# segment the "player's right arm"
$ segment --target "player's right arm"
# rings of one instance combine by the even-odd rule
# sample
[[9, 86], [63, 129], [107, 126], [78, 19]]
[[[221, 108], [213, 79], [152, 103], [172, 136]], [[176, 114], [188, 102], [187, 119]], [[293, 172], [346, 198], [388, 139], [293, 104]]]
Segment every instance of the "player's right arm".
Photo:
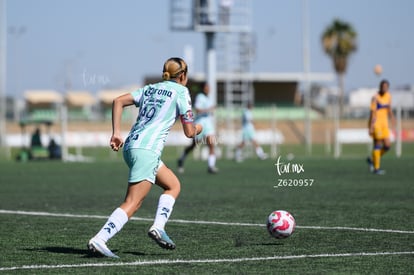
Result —
[[183, 124], [183, 130], [186, 137], [191, 138], [195, 138], [196, 135], [200, 134], [202, 130], [202, 126], [200, 124], [196, 124], [193, 123], [189, 124]]
[[121, 120], [123, 108], [134, 104], [134, 100], [133, 96], [129, 93], [130, 94], [125, 94], [118, 97], [113, 100], [112, 109], [112, 135], [110, 141], [110, 145], [112, 149], [112, 150], [117, 151], [122, 147], [123, 143], [123, 139], [121, 135]]
[[195, 138], [195, 136], [202, 132], [202, 126], [199, 124], [195, 124], [194, 122], [194, 118], [192, 110], [191, 101], [190, 95], [188, 90], [186, 90], [178, 99], [177, 103], [179, 112], [180, 120], [183, 126], [183, 130], [186, 137], [191, 138]]
[[371, 103], [370, 112], [368, 123], [369, 135], [371, 135], [372, 136], [374, 132], [374, 128], [376, 119], [376, 104], [377, 104], [376, 100], [376, 96], [375, 95], [372, 99]]
[[181, 115], [180, 116], [180, 120], [183, 126], [183, 130], [186, 137], [190, 138], [194, 138], [196, 135], [200, 134], [202, 130], [202, 126], [199, 124], [195, 124], [193, 121], [193, 115], [191, 110], [188, 110], [185, 114]]

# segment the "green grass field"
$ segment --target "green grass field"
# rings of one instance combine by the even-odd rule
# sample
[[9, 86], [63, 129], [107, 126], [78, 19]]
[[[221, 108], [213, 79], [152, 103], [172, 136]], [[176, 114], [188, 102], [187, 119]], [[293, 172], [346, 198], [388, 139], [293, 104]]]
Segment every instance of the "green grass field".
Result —
[[[323, 155], [323, 148], [315, 149], [321, 153], [313, 158], [302, 156], [300, 147], [280, 147], [282, 161], [303, 165], [305, 171], [298, 174], [290, 173], [279, 176], [275, 166], [276, 158], [260, 161], [252, 159], [239, 163], [223, 160], [218, 162], [220, 175], [207, 175], [205, 162], [188, 160], [185, 174], [180, 175], [182, 190], [167, 228], [169, 234], [178, 246], [174, 251], [161, 250], [146, 234], [154, 214], [160, 189], [155, 186], [137, 214], [108, 245], [121, 258], [116, 260], [88, 255], [85, 244], [101, 227], [110, 213], [121, 203], [126, 187], [127, 168], [120, 156], [111, 154], [106, 150], [85, 150], [85, 154], [94, 152], [98, 158], [94, 163], [65, 163], [44, 161], [23, 163], [0, 161], [0, 272], [17, 274], [59, 274], [63, 273], [88, 274], [120, 274], [125, 273], [148, 274], [178, 273], [191, 274], [308, 274], [339, 273], [410, 274], [414, 269], [414, 146], [405, 144], [403, 158], [395, 158], [393, 151], [383, 159], [383, 167], [388, 173], [382, 177], [370, 174], [364, 160], [368, 148], [343, 148], [353, 156], [337, 160]], [[287, 239], [279, 240], [270, 237], [264, 226], [267, 216], [275, 209], [289, 210], [294, 216], [298, 226], [295, 233]], [[312, 187], [287, 186], [275, 187], [282, 179], [314, 179]], [[163, 158], [167, 165], [175, 169], [176, 148], [167, 148]], [[288, 162], [286, 154], [294, 151], [296, 157]]]

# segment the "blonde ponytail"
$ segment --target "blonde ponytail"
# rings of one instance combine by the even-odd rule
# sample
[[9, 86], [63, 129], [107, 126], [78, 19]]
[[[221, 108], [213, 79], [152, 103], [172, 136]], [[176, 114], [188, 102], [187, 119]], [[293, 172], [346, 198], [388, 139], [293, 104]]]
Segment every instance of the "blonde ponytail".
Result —
[[170, 73], [168, 72], [163, 72], [162, 77], [163, 80], [170, 80]]
[[188, 69], [187, 65], [183, 59], [176, 57], [172, 57], [167, 60], [164, 64], [163, 68], [163, 72], [162, 76], [163, 80], [168, 80], [173, 79], [179, 77], [182, 73], [186, 74]]

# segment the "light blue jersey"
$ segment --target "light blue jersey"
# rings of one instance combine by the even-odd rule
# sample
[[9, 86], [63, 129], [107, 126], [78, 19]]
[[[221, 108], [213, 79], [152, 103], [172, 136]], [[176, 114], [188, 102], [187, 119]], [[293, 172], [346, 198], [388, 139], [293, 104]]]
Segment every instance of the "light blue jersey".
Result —
[[[202, 132], [196, 137], [197, 140], [201, 140], [209, 136], [211, 136], [215, 134], [214, 124], [213, 119], [212, 112], [208, 112], [206, 113], [198, 113], [197, 112], [195, 121], [198, 125], [199, 123], [203, 128]], [[213, 103], [209, 97], [203, 93], [200, 93], [196, 96], [194, 105], [195, 109], [204, 110], [214, 107]]]
[[249, 125], [247, 124], [252, 124], [253, 118], [253, 116], [251, 110], [247, 109], [245, 109], [243, 110], [242, 119], [242, 123], [243, 127]]
[[183, 123], [192, 123], [193, 119], [191, 105], [191, 101], [188, 89], [184, 86], [173, 81], [164, 81], [155, 84], [151, 84], [132, 92], [131, 95], [133, 96], [135, 105], [139, 108], [139, 114], [135, 123], [130, 132], [125, 142], [124, 151], [131, 149], [146, 149], [154, 152], [159, 156], [161, 155], [166, 139], [171, 128], [179, 115]]
[[246, 108], [246, 109], [243, 110], [242, 119], [242, 136], [244, 141], [248, 141], [256, 139], [255, 138], [255, 130], [253, 122], [253, 116], [251, 110]]
[[[195, 109], [205, 110], [214, 107], [214, 105], [210, 98], [206, 95], [204, 93], [200, 93], [196, 96], [194, 105]], [[196, 116], [196, 121], [200, 119], [201, 118], [207, 117], [211, 117], [212, 115], [210, 112], [208, 113], [203, 113], [201, 114], [197, 113]]]

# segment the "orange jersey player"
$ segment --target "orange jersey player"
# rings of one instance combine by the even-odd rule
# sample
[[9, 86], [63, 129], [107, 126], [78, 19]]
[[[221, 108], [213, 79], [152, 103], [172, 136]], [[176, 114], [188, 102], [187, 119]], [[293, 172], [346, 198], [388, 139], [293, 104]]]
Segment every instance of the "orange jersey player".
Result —
[[391, 143], [390, 142], [389, 117], [394, 124], [394, 118], [391, 107], [391, 95], [389, 92], [389, 82], [386, 80], [381, 80], [380, 85], [378, 93], [372, 98], [370, 110], [370, 115], [368, 125], [370, 135], [373, 139], [373, 144], [372, 157], [367, 159], [370, 166], [370, 171], [376, 174], [383, 174], [386, 172], [380, 169], [380, 162], [381, 158], [390, 148]]

